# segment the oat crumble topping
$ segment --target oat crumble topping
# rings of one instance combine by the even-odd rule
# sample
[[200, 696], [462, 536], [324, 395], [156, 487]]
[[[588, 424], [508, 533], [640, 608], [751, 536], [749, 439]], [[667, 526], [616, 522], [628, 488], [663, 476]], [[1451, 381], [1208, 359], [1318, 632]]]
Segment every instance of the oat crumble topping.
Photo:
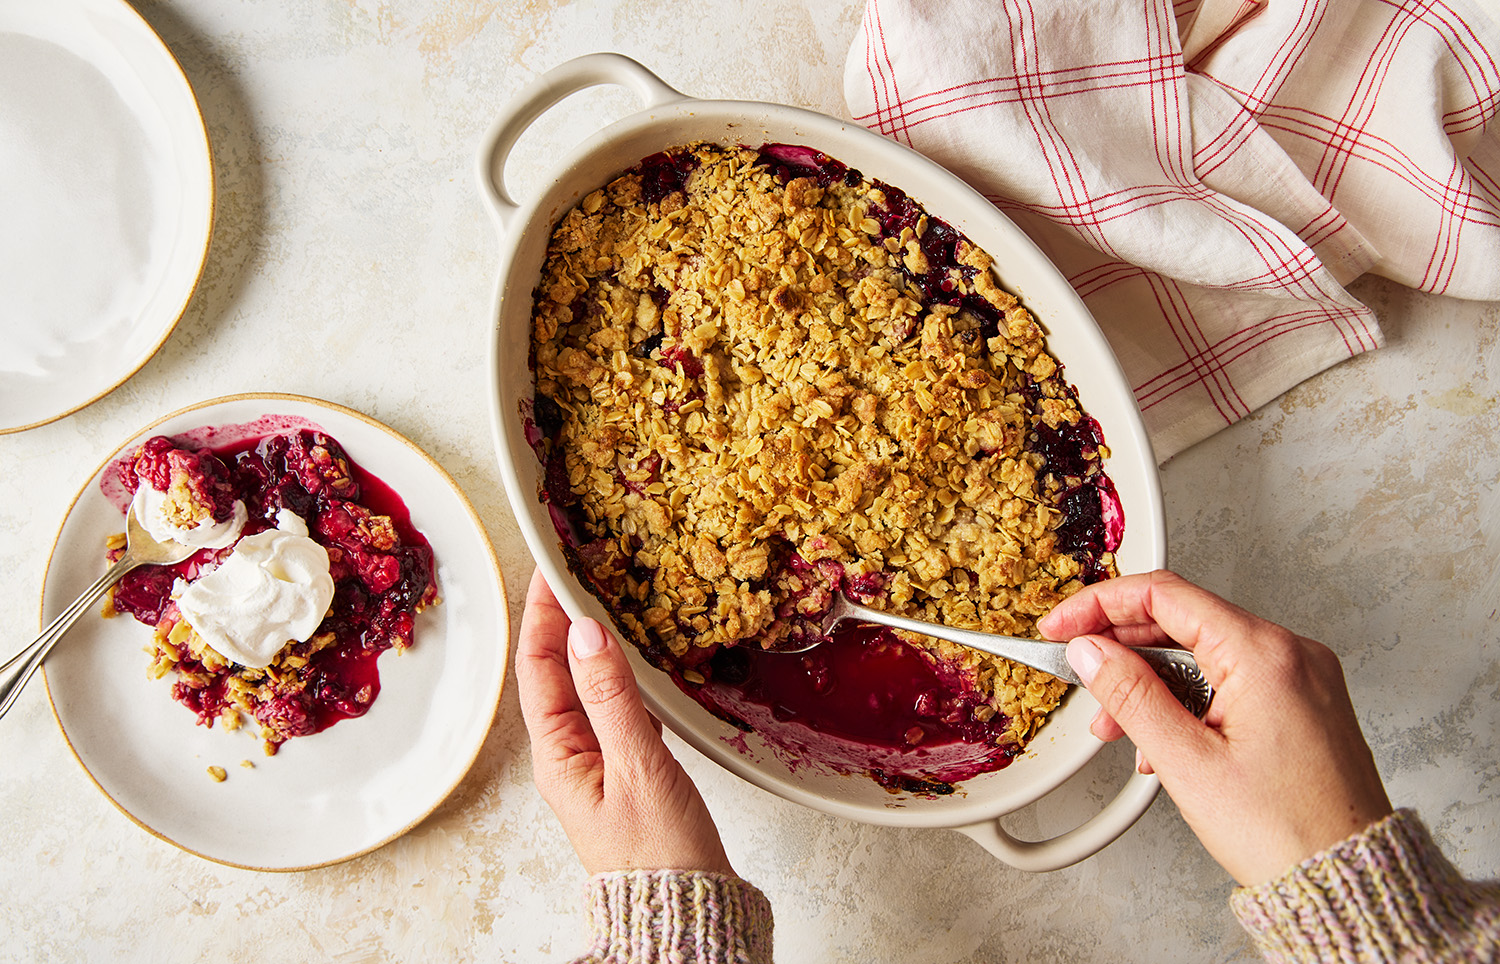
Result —
[[[811, 632], [837, 587], [871, 606], [954, 626], [1034, 637], [1035, 620], [1086, 582], [1116, 574], [1111, 542], [1080, 534], [1097, 523], [1107, 449], [1045, 345], [1044, 332], [1023, 305], [998, 285], [989, 256], [902, 193], [805, 148], [753, 149], [697, 144], [658, 155], [586, 197], [556, 226], [536, 293], [533, 318], [534, 444], [546, 467], [541, 494], [568, 540], [573, 569], [614, 614], [618, 626], [657, 664], [700, 682], [715, 649], [739, 645], [768, 647]], [[903, 638], [968, 671], [993, 713], [1011, 720], [1007, 739], [1024, 743], [1067, 689], [1048, 674], [934, 639], [903, 634]]]

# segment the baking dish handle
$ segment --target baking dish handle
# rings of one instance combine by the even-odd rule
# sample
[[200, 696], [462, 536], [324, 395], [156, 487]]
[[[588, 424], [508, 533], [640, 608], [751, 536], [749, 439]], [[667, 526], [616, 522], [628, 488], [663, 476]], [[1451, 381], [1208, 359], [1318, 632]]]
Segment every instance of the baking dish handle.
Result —
[[973, 839], [999, 859], [1021, 870], [1039, 872], [1062, 869], [1095, 854], [1118, 838], [1142, 816], [1154, 801], [1160, 789], [1159, 777], [1134, 771], [1121, 790], [1102, 811], [1080, 826], [1059, 836], [1039, 841], [1020, 840], [1004, 830], [998, 819], [955, 828]]
[[504, 229], [519, 208], [504, 186], [504, 168], [510, 153], [521, 136], [536, 119], [567, 96], [593, 86], [614, 84], [635, 90], [647, 108], [659, 107], [672, 102], [692, 99], [667, 84], [640, 63], [621, 54], [605, 52], [586, 55], [560, 64], [529, 83], [505, 106], [485, 137], [478, 155], [478, 178], [481, 189], [500, 228]]

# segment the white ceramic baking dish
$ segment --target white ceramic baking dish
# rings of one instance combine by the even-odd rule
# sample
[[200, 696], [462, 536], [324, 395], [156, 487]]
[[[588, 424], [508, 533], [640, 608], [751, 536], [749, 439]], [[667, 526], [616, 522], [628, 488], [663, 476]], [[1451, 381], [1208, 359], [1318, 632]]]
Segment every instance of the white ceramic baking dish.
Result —
[[[816, 113], [771, 103], [703, 100], [685, 96], [629, 57], [604, 52], [568, 61], [538, 78], [509, 102], [485, 138], [478, 156], [478, 182], [500, 238], [499, 286], [494, 304], [492, 425], [499, 466], [521, 532], [563, 606], [573, 617], [588, 616], [609, 624], [608, 612], [569, 573], [547, 510], [537, 497], [541, 467], [524, 435], [522, 410], [534, 393], [528, 358], [532, 296], [552, 226], [582, 197], [655, 152], [699, 140], [738, 144], [788, 143], [812, 146], [874, 178], [897, 186], [993, 255], [1002, 283], [1023, 301], [1049, 332], [1049, 342], [1086, 409], [1100, 422], [1112, 454], [1106, 466], [1124, 507], [1127, 529], [1117, 555], [1122, 572], [1147, 571], [1165, 563], [1165, 529], [1156, 463], [1134, 399], [1110, 348], [1084, 305], [1057, 270], [1021, 231], [970, 186], [922, 155], [854, 124]], [[1134, 773], [1114, 800], [1085, 824], [1052, 840], [1022, 841], [1005, 832], [997, 818], [1040, 799], [1082, 768], [1102, 746], [1087, 730], [1098, 705], [1087, 692], [1075, 687], [1022, 756], [1005, 769], [963, 782], [953, 795], [931, 798], [889, 792], [864, 775], [842, 775], [807, 766], [792, 768], [753, 734], [747, 737], [706, 712], [661, 672], [636, 657], [637, 675], [650, 710], [687, 743], [750, 783], [817, 810], [873, 824], [960, 830], [1018, 869], [1050, 870], [1081, 860], [1110, 844], [1147, 810], [1160, 787], [1156, 777]], [[518, 202], [505, 189], [505, 162], [520, 136], [540, 115], [574, 92], [603, 83], [624, 86], [640, 97], [644, 107], [593, 135], [552, 167], [555, 174], [538, 195]]]

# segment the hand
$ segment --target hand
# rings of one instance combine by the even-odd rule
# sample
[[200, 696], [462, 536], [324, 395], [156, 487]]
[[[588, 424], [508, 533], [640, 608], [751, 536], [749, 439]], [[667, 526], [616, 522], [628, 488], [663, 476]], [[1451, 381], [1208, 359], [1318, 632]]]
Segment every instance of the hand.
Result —
[[522, 710], [531, 743], [535, 784], [561, 823], [588, 874], [635, 869], [699, 870], [733, 874], [714, 823], [697, 789], [661, 740], [659, 725], [643, 707], [633, 673], [620, 646], [597, 622], [587, 619], [571, 624], [539, 571], [533, 573], [519, 636], [516, 673]]
[[[1128, 735], [1137, 747], [1142, 771], [1155, 770], [1188, 824], [1212, 856], [1244, 886], [1268, 881], [1393, 811], [1357, 722], [1337, 657], [1326, 647], [1257, 617], [1167, 571], [1097, 582], [1066, 600], [1037, 625], [1047, 638], [1070, 639], [1068, 659], [1102, 707], [1091, 729], [1105, 741]], [[1129, 647], [1169, 642], [1191, 650], [1217, 692], [1206, 720], [1195, 719], [1171, 695], [1166, 686]]]

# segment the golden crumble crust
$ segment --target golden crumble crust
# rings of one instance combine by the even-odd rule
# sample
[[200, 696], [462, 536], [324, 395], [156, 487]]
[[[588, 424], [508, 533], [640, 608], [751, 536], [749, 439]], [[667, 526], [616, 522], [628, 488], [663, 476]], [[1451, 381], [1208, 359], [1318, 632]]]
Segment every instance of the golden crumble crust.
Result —
[[[925, 215], [896, 232], [881, 220], [894, 190], [859, 178], [778, 177], [756, 150], [697, 144], [675, 151], [682, 188], [662, 193], [639, 168], [588, 195], [556, 225], [535, 296], [531, 350], [537, 397], [538, 453], [548, 468], [541, 495], [576, 526], [575, 570], [615, 615], [620, 629], [650, 654], [690, 668], [723, 644], [774, 647], [818, 610], [819, 565], [835, 564], [846, 579], [869, 576], [864, 602], [905, 615], [960, 627], [1034, 637], [1035, 620], [1083, 584], [1083, 565], [1057, 546], [1060, 495], [1085, 477], [1057, 477], [1027, 442], [1042, 424], [1053, 430], [1084, 418], [1033, 316], [994, 278], [990, 256], [960, 236], [943, 286], [957, 304], [933, 304], [910, 280], [932, 276]], [[937, 640], [902, 636], [965, 669], [1022, 742], [1056, 704], [1067, 687], [1048, 674]], [[1101, 443], [1087, 454], [1091, 477], [1108, 453]], [[1112, 554], [1103, 552], [1098, 575], [1115, 573]]]

